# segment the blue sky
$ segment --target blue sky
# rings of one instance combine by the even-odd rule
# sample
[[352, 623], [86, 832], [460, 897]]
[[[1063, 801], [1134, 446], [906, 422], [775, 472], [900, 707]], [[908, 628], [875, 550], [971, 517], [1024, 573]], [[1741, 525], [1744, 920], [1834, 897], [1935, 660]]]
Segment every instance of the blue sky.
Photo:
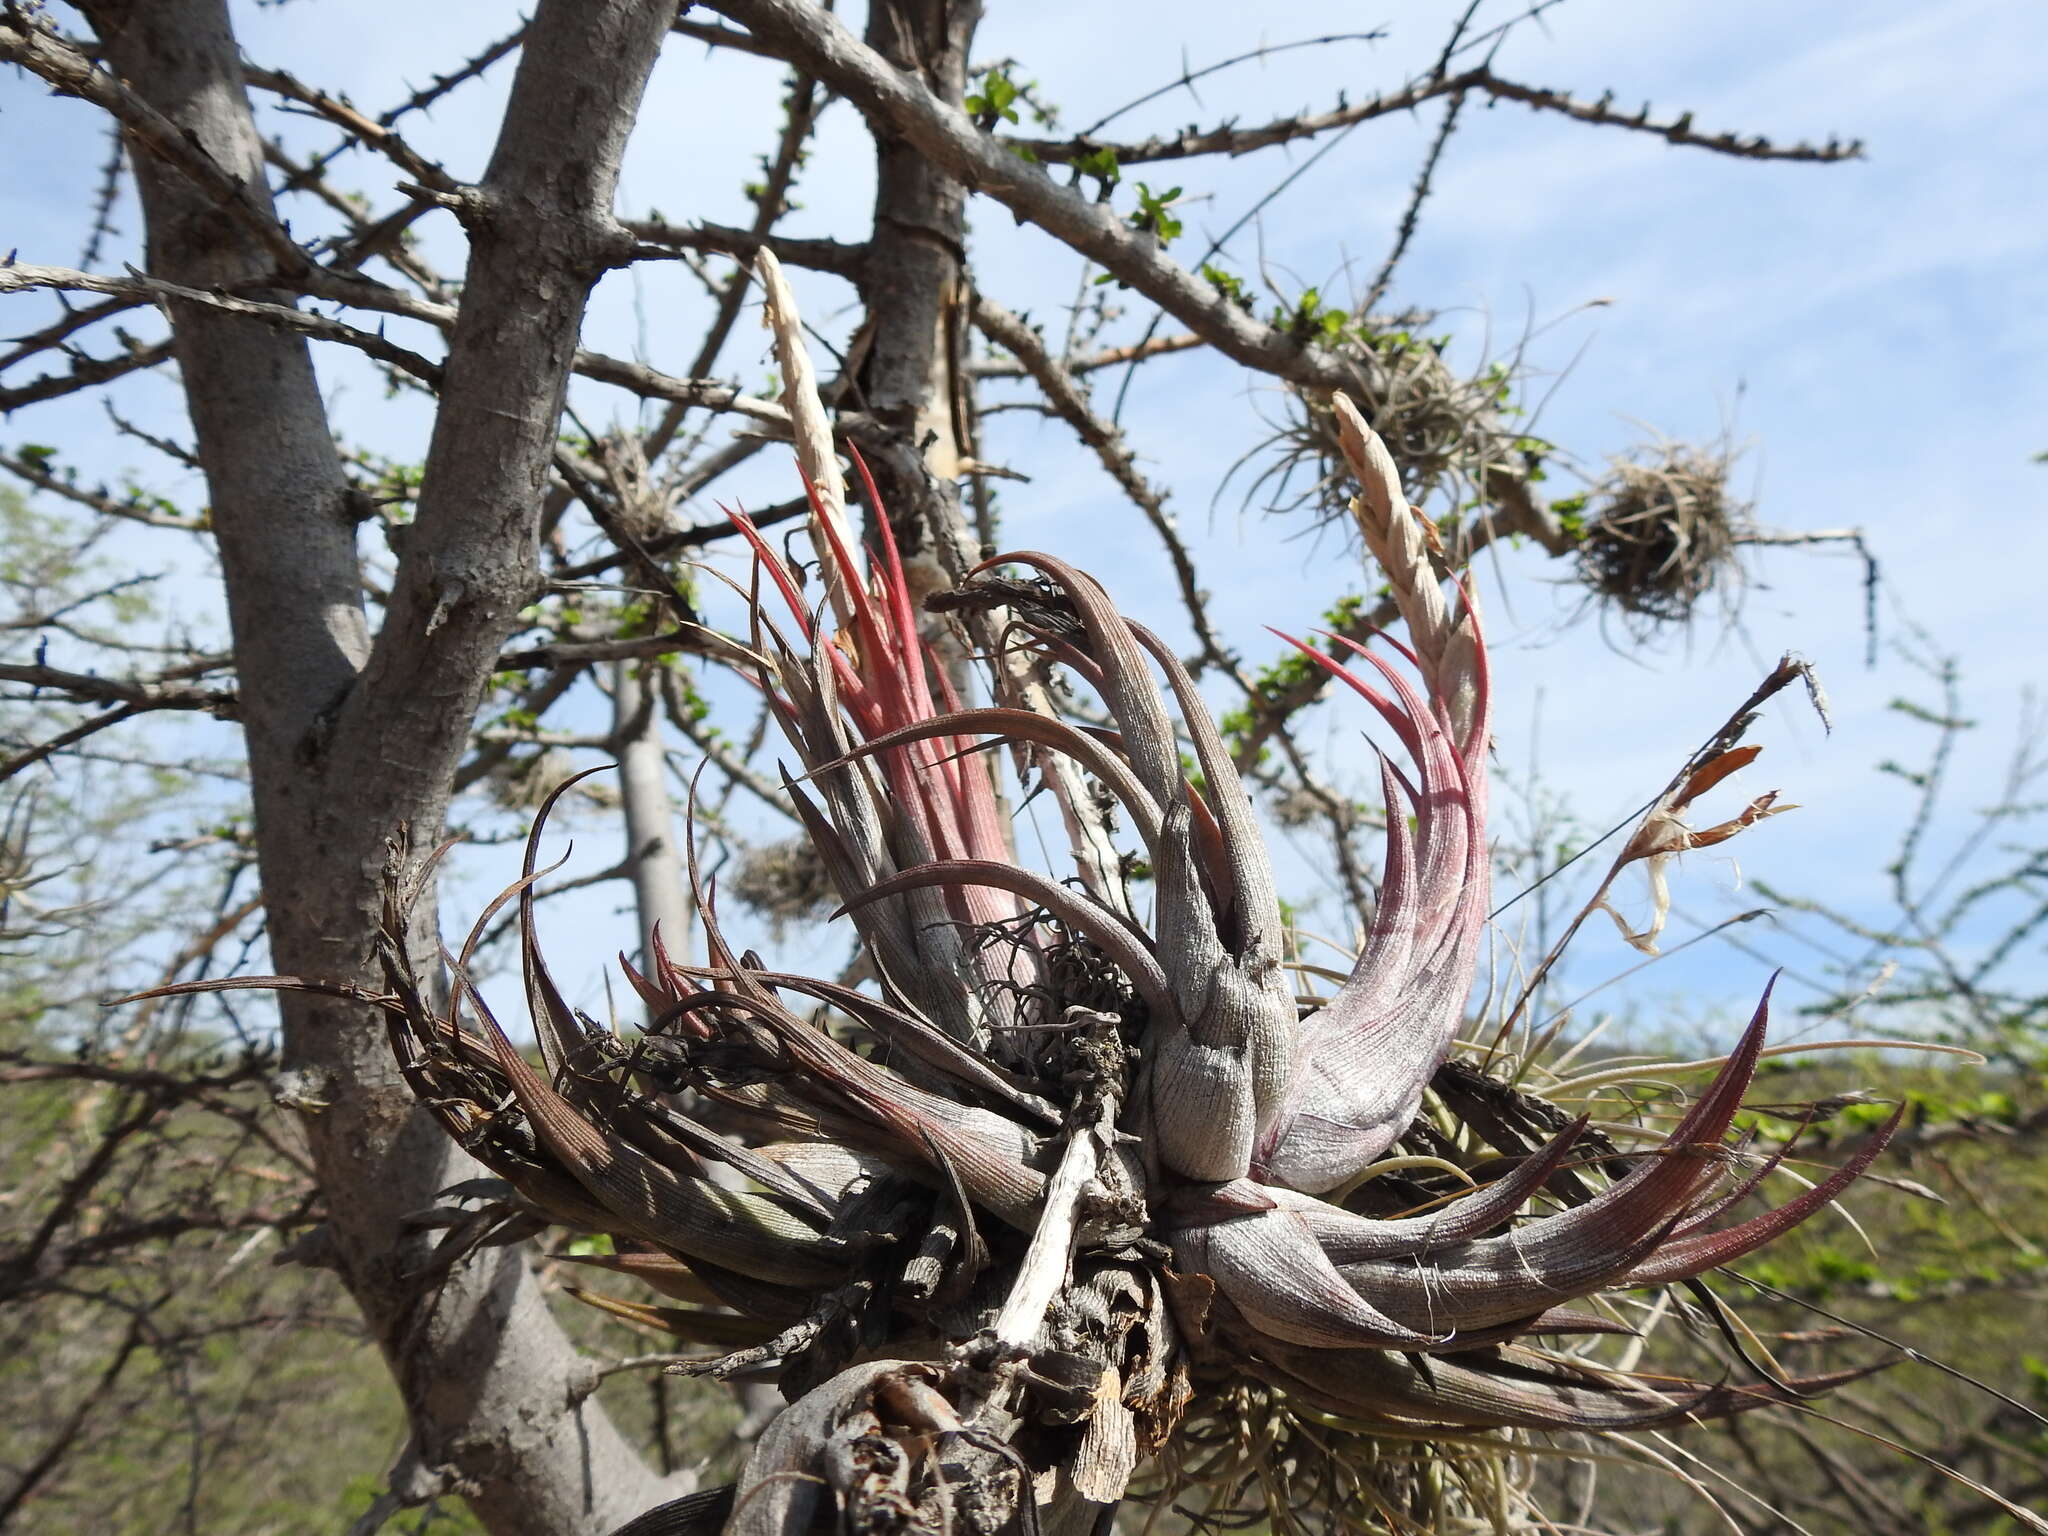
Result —
[[[1885, 633], [1911, 618], [1963, 659], [1971, 713], [1983, 723], [1958, 769], [1959, 810], [1988, 798], [2039, 670], [2039, 573], [2048, 566], [2043, 355], [2048, 343], [2048, 117], [2037, 104], [2048, 11], [2029, 3], [1652, 6], [1621, 0], [1568, 0], [1515, 32], [1496, 64], [1510, 78], [1694, 114], [1701, 129], [1865, 140], [1868, 159], [1835, 167], [1734, 161], [1502, 105], [1468, 110], [1392, 299], [1441, 311], [1468, 363], [1527, 334], [1543, 433], [1592, 466], [1654, 431], [1694, 440], [1733, 431], [1761, 520], [1783, 529], [1863, 527], [1885, 568]], [[1832, 738], [1787, 702], [1754, 735], [1768, 750], [1723, 801], [1777, 786], [1802, 806], [1734, 844], [1741, 869], [1875, 916], [1880, 872], [1906, 796], [1873, 765], [1914, 748], [1887, 703], [1916, 684], [1893, 660], [1865, 671], [1860, 565], [1841, 552], [1778, 551], [1754, 566], [1737, 629], [1708, 624], [1652, 649], [1573, 617], [1578, 595], [1536, 555], [1505, 555], [1484, 585], [1498, 657], [1500, 753], [1602, 827], [1654, 791], [1784, 649], [1816, 661], [1837, 709]], [[1391, 87], [1432, 60], [1452, 8], [1433, 4], [996, 4], [982, 28], [978, 58], [1011, 57], [1078, 126], [1181, 72], [1267, 41], [1384, 28], [1385, 40], [1302, 49], [1239, 68], [1119, 119], [1118, 134], [1287, 113]], [[1208, 563], [1218, 626], [1256, 662], [1268, 655], [1262, 624], [1304, 625], [1357, 576], [1341, 544], [1300, 538], [1216, 491], [1231, 463], [1259, 436], [1270, 387], [1214, 357], [1156, 362], [1137, 379], [1124, 419]], [[625, 168], [622, 206], [683, 219], [740, 217], [739, 184], [776, 129], [776, 70], [678, 43], [663, 60]], [[1343, 297], [1348, 271], [1378, 266], [1435, 116], [1371, 123], [1318, 163], [1229, 248], [1227, 264]], [[301, 1], [235, 10], [248, 52], [379, 109], [512, 23], [514, 7], [479, 1], [426, 7]], [[1011, 416], [990, 439], [994, 457], [1033, 476], [1005, 491], [1008, 536], [1106, 569], [1127, 607], [1178, 628], [1163, 561], [1099, 469], [1060, 426]], [[0, 75], [0, 242], [31, 262], [74, 263], [83, 238], [81, 198], [103, 153], [86, 109]], [[607, 278], [593, 306], [589, 343], [681, 370], [702, 309], [678, 272]], [[984, 201], [972, 208], [978, 280], [999, 301], [1057, 327], [1080, 273], [1054, 244]], [[1764, 960], [1704, 946], [1623, 982], [1599, 1000], [1653, 1018], [1727, 1018], [1761, 988]], [[859, 236], [872, 184], [865, 145], [843, 103], [830, 110], [788, 231]], [[1185, 186], [1189, 243], [1229, 224], [1306, 153], [1147, 168], [1131, 178]], [[198, 490], [111, 436], [96, 404], [77, 400], [0, 422], [0, 442], [49, 441], [109, 477], [133, 465], [196, 501]], [[322, 361], [339, 431], [400, 458], [420, 451], [426, 422], [347, 357]], [[406, 132], [459, 176], [480, 172], [510, 72], [502, 69]], [[1712, 919], [1751, 903], [1731, 858], [1694, 856], [1674, 881], [1680, 912]], [[591, 958], [578, 983], [591, 996], [616, 900], [602, 895], [555, 918]], [[1586, 988], [1636, 960], [1606, 927], [1589, 930], [1570, 977]], [[181, 429], [170, 381], [142, 378], [116, 394], [143, 425]], [[1327, 712], [1312, 732], [1340, 762], [1362, 758], [1357, 713]], [[808, 316], [843, 329], [845, 289], [803, 278]], [[767, 367], [750, 324], [728, 351], [725, 368], [756, 384]], [[787, 470], [768, 463], [734, 489], [759, 502], [787, 495]], [[386, 201], [394, 173], [360, 159], [340, 179]], [[326, 131], [266, 109], [264, 125], [301, 145], [326, 143]], [[132, 558], [191, 571], [191, 559], [138, 532]], [[631, 404], [591, 387], [576, 402], [601, 423]], [[451, 223], [422, 226], [445, 269], [460, 261]], [[198, 580], [179, 599], [195, 623], [209, 623], [213, 600]], [[1795, 940], [1747, 931], [1772, 954], [1811, 959]], [[1306, 893], [1321, 879], [1313, 859], [1291, 858], [1290, 878]], [[587, 826], [584, 857], [607, 858], [605, 828]], [[26, 331], [49, 304], [11, 300]], [[133, 260], [132, 238], [101, 261]]]

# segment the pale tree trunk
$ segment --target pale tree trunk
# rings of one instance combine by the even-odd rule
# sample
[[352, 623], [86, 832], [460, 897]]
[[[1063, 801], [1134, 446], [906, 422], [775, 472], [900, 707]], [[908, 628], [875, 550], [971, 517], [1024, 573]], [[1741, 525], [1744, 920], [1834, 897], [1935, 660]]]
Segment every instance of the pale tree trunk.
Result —
[[[591, 283], [625, 248], [611, 211], [617, 164], [675, 0], [542, 0], [525, 45], [501, 136], [485, 176], [459, 208], [472, 251], [418, 507], [382, 627], [372, 640], [362, 604], [353, 504], [303, 340], [199, 307], [173, 311], [175, 346], [202, 459], [227, 584], [272, 954], [278, 971], [381, 986], [371, 955], [388, 840], [408, 835], [416, 849], [435, 842], [478, 702], [503, 642], [537, 589], [536, 523], [570, 362]], [[398, 1079], [381, 1027], [365, 1010], [298, 997], [283, 1006], [287, 1061], [320, 1175], [333, 1260], [383, 1349], [407, 1399], [423, 1486], [458, 1485], [493, 1533], [539, 1536], [610, 1529], [667, 1492], [592, 1401], [574, 1407], [579, 1365], [518, 1249], [489, 1250], [441, 1282], [416, 1278], [426, 1242], [403, 1223], [471, 1170]], [[247, 188], [242, 211], [228, 210], [142, 149], [135, 154], [153, 273], [193, 287], [245, 281], [274, 269], [262, 157], [223, 0], [83, 0], [115, 74]], [[433, 913], [423, 901], [411, 936], [416, 965], [433, 970]]]
[[[658, 663], [627, 659], [614, 663], [612, 685], [614, 725], [611, 746], [617, 757], [627, 841], [627, 862], [635, 894], [638, 939], [643, 969], [651, 956], [651, 938], [658, 930], [667, 953], [678, 959], [688, 955], [693, 907], [668, 771], [656, 691], [641, 671]], [[742, 1414], [735, 1432], [741, 1439], [753, 1440], [786, 1405], [780, 1390], [766, 1382], [733, 1383], [730, 1388]], [[720, 1163], [707, 1169], [713, 1181], [730, 1188], [745, 1188], [747, 1179]]]
[[668, 953], [679, 957], [688, 952], [692, 912], [682, 849], [678, 839], [655, 689], [645, 686], [640, 670], [658, 664], [627, 658], [614, 664], [612, 686], [614, 723], [611, 749], [617, 754], [628, 861], [638, 917], [637, 936], [642, 961], [648, 956], [651, 936], [658, 930]]

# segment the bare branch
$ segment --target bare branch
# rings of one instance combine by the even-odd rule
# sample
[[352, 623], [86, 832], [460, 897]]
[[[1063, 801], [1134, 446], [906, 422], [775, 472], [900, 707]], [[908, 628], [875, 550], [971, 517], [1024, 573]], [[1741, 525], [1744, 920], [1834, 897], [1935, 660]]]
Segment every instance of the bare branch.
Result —
[[[404, 102], [378, 115], [373, 124], [380, 131], [387, 130], [403, 117], [429, 107], [463, 84], [482, 75], [488, 68], [523, 45], [528, 29], [524, 24], [509, 34], [484, 48], [455, 70], [434, 76], [428, 85], [414, 92]], [[361, 142], [360, 137], [352, 132], [338, 143], [313, 158], [304, 169], [277, 189], [280, 195], [295, 191], [319, 178], [326, 166]]]
[[[1069, 374], [1079, 376], [1108, 367], [1149, 360], [1154, 357], [1194, 349], [1206, 344], [1203, 337], [1187, 333], [1155, 338], [1139, 343], [1103, 349], [1065, 360], [1063, 364]], [[971, 365], [969, 372], [977, 379], [1019, 378], [1028, 377], [1028, 370], [1016, 360], [986, 359]]]
[[121, 298], [73, 309], [67, 306], [59, 319], [41, 330], [15, 338], [16, 346], [0, 357], [0, 370], [4, 370], [36, 354], [59, 344], [76, 332], [111, 316], [136, 308], [146, 301], [130, 298]]
[[827, 272], [857, 283], [865, 277], [868, 249], [865, 243], [853, 244], [831, 239], [802, 239], [708, 223], [680, 227], [656, 220], [625, 220], [625, 227], [639, 240], [652, 247], [724, 254], [748, 263], [762, 249], [770, 250], [786, 265]]
[[[131, 343], [123, 355], [106, 358], [79, 357], [70, 373], [44, 375], [22, 386], [0, 390], [0, 417], [23, 406], [62, 397], [114, 380], [130, 373], [158, 366], [171, 358], [172, 344], [166, 340], [147, 345]], [[11, 269], [0, 268], [0, 275]]]
[[1190, 70], [1184, 66], [1181, 74], [1167, 84], [1146, 92], [1099, 118], [1084, 129], [1079, 137], [1092, 138], [1112, 121], [1152, 101], [1184, 88], [1199, 101], [1199, 94], [1191, 89], [1197, 81], [1248, 63], [1260, 63], [1284, 53], [1351, 42], [1376, 42], [1388, 36], [1384, 29], [1300, 38], [1277, 44], [1262, 44], [1201, 68]]
[[[0, 293], [41, 288], [107, 293], [157, 302], [189, 302], [252, 319], [315, 339], [349, 346], [433, 387], [442, 383], [442, 365], [373, 333], [310, 311], [141, 276], [118, 278], [54, 267], [17, 265], [0, 268]], [[574, 355], [574, 372], [645, 398], [670, 400], [742, 414], [786, 429], [788, 418], [785, 407], [741, 393], [738, 387], [714, 380], [678, 379], [638, 363], [580, 350]], [[378, 283], [312, 271], [300, 285], [309, 293], [423, 320], [451, 329], [458, 323], [455, 312]], [[38, 399], [103, 382], [104, 375], [87, 377], [74, 372], [63, 389], [39, 394]], [[12, 397], [23, 392], [0, 393], [0, 411], [27, 401]], [[143, 364], [124, 360], [120, 373]]]
[[38, 763], [44, 761], [80, 741], [149, 711], [151, 705], [129, 704], [92, 718], [53, 737], [24, 752], [0, 761], [0, 782], [5, 782]]
[[1028, 153], [1045, 162], [1063, 163], [1107, 149], [1120, 166], [1216, 154], [1234, 157], [1319, 135], [1370, 120], [1411, 110], [1431, 100], [1474, 92], [1567, 116], [1575, 121], [1651, 134], [1674, 144], [1747, 159], [1829, 164], [1862, 157], [1861, 140], [1777, 145], [1764, 136], [1696, 133], [1690, 112], [1667, 119], [1654, 119], [1647, 104], [1635, 114], [1614, 110], [1611, 91], [1592, 103], [1578, 100], [1568, 93], [1509, 81], [1483, 66], [1446, 76], [1433, 75], [1357, 105], [1343, 104], [1327, 112], [1299, 114], [1245, 129], [1231, 125], [1132, 142], [1106, 142], [1085, 134], [1069, 139], [1007, 137], [999, 141], [1007, 150]]
[[774, 50], [744, 31], [690, 20], [685, 16], [673, 24], [672, 31], [676, 34], [702, 42], [709, 48], [725, 48], [766, 58], [780, 58]]
[[114, 277], [57, 267], [17, 265], [0, 267], [0, 294], [41, 288], [93, 292], [157, 303], [184, 301], [257, 320], [288, 331], [349, 346], [429, 383], [438, 382], [440, 366], [374, 333], [363, 331], [327, 317], [284, 305], [190, 287], [146, 276]]
[[38, 665], [0, 663], [0, 681], [58, 693], [73, 701], [106, 704], [116, 703], [133, 704], [145, 709], [205, 710], [223, 718], [232, 718], [236, 702], [233, 692], [182, 687], [161, 679], [110, 679]]
[[1391, 286], [1394, 275], [1418, 227], [1421, 211], [1431, 192], [1435, 172], [1454, 132], [1468, 97], [1463, 92], [1452, 96], [1419, 170], [1393, 244], [1362, 300], [1355, 306], [1361, 315], [1371, 315], [1384, 299]]
[[306, 106], [321, 117], [345, 129], [353, 140], [367, 145], [389, 159], [411, 180], [436, 191], [452, 193], [460, 191], [460, 183], [437, 164], [414, 151], [403, 138], [385, 125], [367, 117], [353, 107], [297, 80], [287, 72], [249, 65], [244, 67], [244, 79], [250, 84]]
[[138, 500], [125, 500], [109, 495], [103, 487], [96, 491], [84, 489], [53, 473], [35, 461], [0, 451], [0, 467], [31, 485], [106, 516], [116, 517], [154, 527], [190, 532], [205, 532], [207, 527], [203, 519], [167, 514]]
[[504, 652], [497, 661], [501, 670], [582, 666], [601, 661], [643, 658], [682, 653], [725, 659], [733, 657], [736, 644], [711, 631], [699, 629], [632, 638], [591, 641], [566, 641]]
[[1095, 413], [1082, 386], [1049, 354], [1041, 338], [1026, 322], [978, 292], [974, 299], [973, 320], [987, 336], [1015, 356], [1038, 385], [1057, 414], [1069, 424], [1155, 530], [1167, 550], [1183, 603], [1200, 648], [1195, 670], [1212, 665], [1238, 683], [1248, 696], [1255, 691], [1213, 631], [1194, 565], [1164, 496], [1136, 467], [1135, 456], [1124, 443], [1121, 430]]
[[263, 206], [259, 206], [244, 183], [221, 166], [193, 138], [108, 71], [99, 67], [86, 53], [51, 30], [28, 22], [21, 12], [11, 10], [0, 18], [0, 58], [20, 65], [48, 82], [60, 94], [74, 96], [97, 105], [118, 120], [135, 146], [179, 170], [219, 206], [232, 210], [247, 230], [258, 238], [285, 271], [296, 271], [308, 264], [305, 254]]

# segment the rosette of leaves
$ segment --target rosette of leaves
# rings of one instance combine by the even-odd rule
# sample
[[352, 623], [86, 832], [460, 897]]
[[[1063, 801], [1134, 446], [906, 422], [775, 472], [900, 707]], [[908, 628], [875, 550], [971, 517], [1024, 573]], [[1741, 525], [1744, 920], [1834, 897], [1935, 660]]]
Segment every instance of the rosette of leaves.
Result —
[[[1445, 355], [1450, 337], [1429, 335], [1433, 315], [1357, 316], [1324, 305], [1311, 289], [1290, 314], [1276, 317], [1312, 343], [1342, 358], [1352, 375], [1351, 395], [1395, 458], [1408, 499], [1421, 504], [1440, 491], [1461, 502], [1482, 494], [1490, 472], [1523, 467], [1522, 439], [1511, 425], [1513, 370], [1507, 362], [1491, 362], [1474, 375], [1459, 371]], [[1270, 435], [1233, 468], [1233, 473], [1261, 460], [1244, 498], [1281, 514], [1309, 508], [1323, 520], [1348, 521], [1351, 482], [1338, 419], [1328, 395], [1283, 385], [1278, 418]]]
[[1739, 546], [1751, 527], [1750, 506], [1734, 497], [1729, 481], [1734, 456], [1726, 443], [1700, 445], [1664, 440], [1611, 460], [1607, 472], [1583, 498], [1577, 553], [1579, 579], [1596, 600], [1616, 611], [1639, 633], [1689, 621], [1703, 598], [1740, 580]]
[[[452, 960], [450, 1002], [439, 1009], [392, 942], [383, 1007], [400, 1065], [425, 1106], [514, 1193], [461, 1242], [517, 1237], [544, 1221], [611, 1235], [613, 1253], [578, 1260], [651, 1286], [655, 1299], [604, 1305], [699, 1349], [688, 1370], [776, 1382], [792, 1404], [761, 1438], [731, 1496], [695, 1497], [646, 1528], [754, 1532], [1084, 1530], [1132, 1492], [1255, 1515], [1285, 1529], [1452, 1529], [1454, 1516], [1511, 1525], [1503, 1467], [1527, 1437], [1676, 1426], [1807, 1396], [1847, 1377], [1690, 1379], [1603, 1364], [1571, 1342], [1623, 1330], [1603, 1293], [1681, 1282], [1748, 1253], [1828, 1205], [1883, 1150], [1896, 1116], [1847, 1163], [1774, 1210], [1737, 1214], [1767, 1176], [1728, 1137], [1765, 1040], [1763, 1006], [1709, 1085], [1653, 1145], [1626, 1155], [1589, 1125], [1470, 1069], [1444, 1086], [1488, 908], [1487, 791], [1491, 685], [1477, 606], [1445, 578], [1386, 448], [1338, 401], [1360, 530], [1399, 602], [1407, 637], [1336, 660], [1303, 647], [1383, 723], [1400, 750], [1378, 762], [1389, 830], [1379, 903], [1355, 963], [1328, 997], [1299, 997], [1266, 842], [1206, 704], [1169, 645], [1118, 610], [1104, 585], [1054, 555], [1019, 551], [988, 562], [949, 602], [999, 616], [1003, 643], [1092, 687], [1113, 724], [1099, 729], [1008, 701], [968, 706], [926, 651], [889, 534], [865, 570], [833, 498], [813, 500], [826, 603], [813, 610], [794, 571], [741, 519], [762, 576], [749, 590], [752, 667], [791, 751], [786, 791], [860, 939], [866, 986], [780, 971], [727, 935], [712, 890], [698, 890], [707, 952], [625, 967], [649, 1022], [625, 1038], [570, 1007], [551, 974], [532, 911], [539, 828], [514, 888], [537, 1063], [527, 1060], [468, 976], [476, 939]], [[1062, 755], [1092, 782], [1076, 819], [1112, 803], [1151, 872], [1149, 904], [1121, 885], [1058, 880], [1019, 859], [991, 765], [991, 744]]]

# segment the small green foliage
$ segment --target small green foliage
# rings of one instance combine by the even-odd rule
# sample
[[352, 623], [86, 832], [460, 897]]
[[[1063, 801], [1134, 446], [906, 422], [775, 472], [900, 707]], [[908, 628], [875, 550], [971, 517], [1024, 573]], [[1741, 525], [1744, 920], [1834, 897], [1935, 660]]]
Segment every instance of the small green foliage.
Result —
[[1311, 287], [1304, 290], [1291, 308], [1277, 308], [1270, 319], [1272, 324], [1296, 339], [1313, 344], [1332, 344], [1344, 338], [1352, 317], [1348, 311], [1324, 305], [1319, 288]]
[[[1271, 663], [1261, 668], [1253, 679], [1256, 690], [1261, 699], [1280, 699], [1314, 683], [1321, 674], [1318, 665], [1302, 652], [1290, 648]], [[1255, 711], [1248, 705], [1226, 711], [1219, 720], [1219, 733], [1234, 756], [1240, 755], [1248, 748], [1256, 723]], [[1355, 627], [1363, 620], [1372, 599], [1361, 594], [1344, 595], [1322, 615], [1323, 626], [1341, 632]], [[1262, 746], [1256, 761], [1262, 765], [1268, 754]], [[1384, 595], [1385, 587], [1375, 596]]]
[[[399, 1511], [381, 1524], [381, 1529], [403, 1536], [482, 1536], [484, 1527], [462, 1501], [453, 1497], [442, 1497], [430, 1501], [420, 1508]], [[350, 1479], [342, 1495], [343, 1516], [359, 1524], [384, 1490], [382, 1478], [371, 1474], [360, 1474]]]
[[1094, 177], [1099, 183], [1099, 195], [1105, 196], [1120, 182], [1121, 174], [1114, 149], [1106, 146], [1075, 158], [1070, 164], [1078, 176]]
[[1349, 594], [1339, 598], [1323, 615], [1323, 624], [1332, 631], [1347, 632], [1364, 622], [1368, 611], [1368, 601], [1363, 594]]
[[1249, 314], [1254, 302], [1242, 278], [1213, 263], [1205, 263], [1199, 270], [1201, 276], [1213, 285], [1237, 308]]
[[1587, 509], [1588, 497], [1584, 492], [1572, 496], [1559, 498], [1551, 503], [1550, 509], [1567, 538], [1575, 542], [1583, 538], [1587, 527]]
[[[963, 99], [963, 108], [983, 132], [993, 131], [999, 123], [1019, 124], [1019, 107], [1029, 113], [1037, 127], [1048, 128], [1055, 124], [1059, 111], [1039, 96], [1039, 82], [1032, 80], [1020, 82], [1010, 74], [1011, 60], [989, 66], [978, 73], [975, 86]], [[1010, 146], [1020, 157], [1035, 163], [1038, 157], [1026, 147]]]
[[962, 106], [984, 132], [992, 130], [997, 122], [1020, 123], [1020, 117], [1014, 106], [1020, 95], [1018, 87], [999, 65], [983, 71], [978, 90], [965, 95]]
[[1888, 709], [1903, 716], [1940, 729], [1958, 731], [1975, 728], [1977, 722], [1963, 717], [1939, 712], [1904, 697], [1896, 697], [1887, 704]]
[[1170, 211], [1172, 204], [1181, 196], [1183, 189], [1177, 185], [1161, 193], [1155, 193], [1142, 181], [1136, 184], [1139, 207], [1127, 220], [1136, 231], [1153, 233], [1163, 246], [1168, 245], [1183, 232], [1183, 222]]
[[[1256, 723], [1253, 712], [1249, 706], [1240, 706], [1225, 711], [1218, 721], [1219, 732], [1227, 748], [1234, 757], [1240, 756], [1249, 743]], [[1264, 766], [1270, 756], [1269, 750], [1261, 746], [1251, 766], [1255, 768]]]
[[[1504, 414], [1514, 414], [1510, 403], [1514, 375], [1509, 364], [1502, 360], [1495, 360], [1489, 364], [1479, 377], [1478, 382]], [[1537, 438], [1518, 438], [1515, 445], [1518, 449], [1525, 443], [1541, 443]], [[1433, 344], [1440, 353], [1448, 338]]]
[[[683, 718], [693, 725], [702, 725], [710, 714], [711, 704], [696, 688], [691, 675], [681, 667], [681, 656], [673, 656], [668, 658], [675, 669], [678, 680], [679, 703]], [[722, 734], [714, 727], [706, 727], [706, 734], [715, 738]]]
[[651, 595], [630, 600], [621, 605], [617, 618], [617, 635], [621, 638], [636, 638], [654, 633], [656, 602]]

